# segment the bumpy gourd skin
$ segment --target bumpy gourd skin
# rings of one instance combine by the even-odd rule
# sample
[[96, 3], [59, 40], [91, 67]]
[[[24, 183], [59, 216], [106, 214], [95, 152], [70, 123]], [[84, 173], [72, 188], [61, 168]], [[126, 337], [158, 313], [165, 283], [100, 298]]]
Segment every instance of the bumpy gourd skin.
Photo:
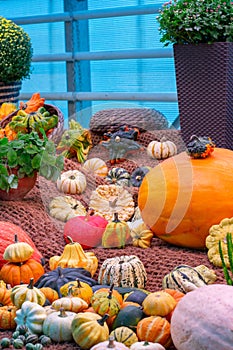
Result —
[[63, 156], [67, 158], [77, 157], [77, 161], [80, 163], [84, 163], [87, 159], [88, 154], [92, 146], [92, 142], [91, 135], [90, 131], [81, 127], [81, 125], [77, 122], [73, 120], [72, 119], [69, 123], [69, 129], [64, 132], [60, 141], [57, 147], [57, 150], [62, 153]]
[[184, 152], [177, 155], [164, 161], [148, 172], [144, 178], [139, 190], [138, 199], [138, 205], [140, 209], [143, 220], [157, 236], [169, 243], [179, 246], [191, 248], [205, 248], [205, 241], [210, 229], [212, 225], [218, 223], [224, 218], [233, 216], [233, 209], [232, 205], [233, 201], [233, 151], [221, 148], [215, 148], [215, 151], [208, 157], [204, 159], [192, 159]]
[[41, 107], [38, 111], [29, 113], [24, 112], [26, 111], [20, 110], [18, 111], [17, 115], [13, 117], [11, 122], [9, 124], [10, 128], [17, 132], [27, 133], [33, 131], [40, 132], [41, 127], [45, 132], [57, 126], [58, 122], [58, 116], [54, 114], [55, 115], [50, 115], [50, 113], [43, 107]]

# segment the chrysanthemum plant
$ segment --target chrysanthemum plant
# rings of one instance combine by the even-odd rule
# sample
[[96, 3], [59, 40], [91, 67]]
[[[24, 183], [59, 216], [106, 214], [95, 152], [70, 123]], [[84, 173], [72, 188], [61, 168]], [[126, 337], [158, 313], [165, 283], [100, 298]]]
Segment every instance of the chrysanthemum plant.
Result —
[[31, 64], [33, 51], [30, 37], [23, 29], [23, 28], [16, 24], [12, 21], [0, 16], [0, 82], [7, 83], [12, 82], [16, 82], [21, 81], [29, 77], [31, 73]]

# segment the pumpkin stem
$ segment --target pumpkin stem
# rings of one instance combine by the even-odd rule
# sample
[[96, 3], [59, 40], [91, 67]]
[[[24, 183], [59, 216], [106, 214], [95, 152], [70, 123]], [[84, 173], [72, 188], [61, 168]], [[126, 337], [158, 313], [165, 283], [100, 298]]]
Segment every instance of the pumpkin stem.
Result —
[[110, 317], [108, 316], [110, 315], [106, 314], [100, 319], [96, 321], [101, 325], [102, 326], [103, 326], [105, 321]]
[[197, 135], [193, 135], [190, 137], [190, 141], [197, 140], [199, 141], [199, 137]]
[[67, 315], [64, 308], [60, 308], [59, 312], [60, 310], [60, 314], [57, 316], [62, 317], [67, 317]]
[[90, 216], [94, 215], [94, 209], [93, 208], [89, 208], [87, 211], [85, 218], [85, 221], [89, 221], [90, 217]]
[[18, 243], [18, 238], [17, 234], [14, 234], [14, 243]]
[[114, 212], [114, 217], [112, 221], [112, 222], [116, 223], [120, 222], [118, 215], [118, 212]]
[[72, 288], [74, 285], [75, 284], [70, 284], [68, 287], [68, 292], [67, 296], [70, 297], [74, 296], [73, 295]]
[[73, 239], [69, 236], [67, 236], [67, 240], [70, 242], [67, 244], [74, 244], [74, 243]]
[[77, 288], [82, 288], [82, 287], [81, 283], [79, 279], [76, 279], [77, 284]]
[[114, 339], [114, 337], [112, 336], [109, 337], [109, 342], [107, 346], [107, 348], [115, 348]]
[[59, 266], [57, 267], [58, 277], [62, 277], [63, 276], [63, 272], [61, 267]]
[[109, 294], [107, 298], [110, 299], [112, 299], [112, 295], [114, 286], [114, 284], [112, 283], [109, 289]]
[[32, 289], [33, 289], [33, 286], [34, 278], [30, 278], [30, 281], [27, 287], [27, 288]]

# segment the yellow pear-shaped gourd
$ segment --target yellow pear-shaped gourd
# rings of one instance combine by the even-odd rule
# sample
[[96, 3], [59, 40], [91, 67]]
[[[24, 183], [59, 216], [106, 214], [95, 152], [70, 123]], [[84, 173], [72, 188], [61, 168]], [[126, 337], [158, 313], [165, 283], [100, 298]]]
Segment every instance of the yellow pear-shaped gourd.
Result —
[[63, 268], [75, 268], [80, 267], [84, 268], [90, 272], [92, 276], [94, 275], [97, 269], [98, 265], [98, 260], [96, 256], [93, 252], [84, 252], [81, 245], [77, 242], [73, 242], [73, 241], [70, 237], [66, 237], [71, 241], [66, 246], [65, 244], [64, 250], [61, 256], [54, 256], [50, 258], [49, 263], [50, 269], [53, 270], [57, 268], [59, 266]]

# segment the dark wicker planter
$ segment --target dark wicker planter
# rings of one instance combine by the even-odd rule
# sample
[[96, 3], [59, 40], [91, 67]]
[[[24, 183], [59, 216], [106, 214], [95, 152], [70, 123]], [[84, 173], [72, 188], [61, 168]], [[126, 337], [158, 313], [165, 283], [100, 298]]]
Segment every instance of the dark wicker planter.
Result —
[[200, 136], [210, 136], [215, 143], [217, 147], [233, 149], [233, 43], [226, 43], [222, 43], [191, 45], [174, 45], [174, 52], [177, 88], [181, 131], [184, 141], [186, 144], [193, 133]]
[[18, 99], [22, 85], [22, 83], [20, 82], [14, 82], [6, 83], [0, 82], [0, 105], [5, 102], [9, 102], [16, 103], [18, 102]]

